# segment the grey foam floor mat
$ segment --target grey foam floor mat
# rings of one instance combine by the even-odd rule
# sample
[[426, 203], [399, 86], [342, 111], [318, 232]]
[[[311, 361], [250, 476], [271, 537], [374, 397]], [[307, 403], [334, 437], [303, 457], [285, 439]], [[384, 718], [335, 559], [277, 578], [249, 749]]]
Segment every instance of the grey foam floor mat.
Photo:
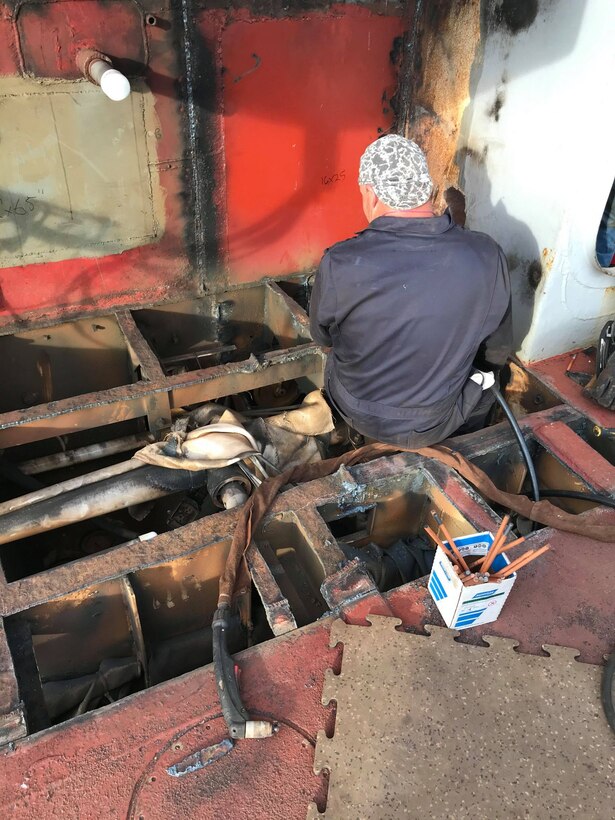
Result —
[[336, 677], [329, 669], [323, 690], [323, 704], [338, 702], [334, 737], [319, 733], [315, 756], [314, 772], [331, 771], [326, 813], [322, 815], [313, 804], [308, 811], [308, 820], [385, 820], [401, 818], [486, 818], [582, 818], [586, 820], [611, 820], [615, 815], [615, 736], [607, 723], [600, 702], [601, 667], [575, 661], [576, 650], [547, 646], [548, 657], [515, 653], [515, 641], [487, 637], [488, 648], [457, 643], [451, 630], [431, 626], [428, 638], [397, 631], [398, 619], [370, 615], [371, 627], [351, 626], [337, 620], [331, 630], [331, 645], [344, 644], [341, 674]]

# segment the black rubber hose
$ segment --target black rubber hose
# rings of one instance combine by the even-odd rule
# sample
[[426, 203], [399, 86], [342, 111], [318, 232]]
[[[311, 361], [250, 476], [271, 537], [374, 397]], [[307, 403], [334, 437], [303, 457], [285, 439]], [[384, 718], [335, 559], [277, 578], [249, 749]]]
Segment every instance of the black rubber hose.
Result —
[[538, 502], [540, 499], [540, 494], [537, 477], [533, 461], [529, 452], [525, 439], [518, 423], [514, 415], [497, 387], [494, 384], [490, 389], [504, 412], [517, 439], [523, 458], [525, 462], [532, 486], [532, 494], [534, 501]]
[[601, 692], [601, 698], [606, 717], [609, 724], [615, 733], [615, 707], [613, 686], [615, 679], [615, 652], [613, 652], [608, 659], [603, 674]]
[[543, 490], [540, 491], [543, 498], [567, 498], [596, 503], [596, 504], [610, 507], [615, 509], [615, 499], [611, 497], [589, 492], [561, 490]]
[[524, 437], [516, 419], [499, 390], [495, 385], [490, 388], [505, 414], [517, 439], [529, 474], [532, 486], [532, 496], [535, 501], [539, 501], [541, 497], [546, 498], [568, 498], [591, 502], [608, 507], [615, 508], [615, 500], [611, 497], [589, 492], [566, 490], [539, 490], [535, 468]]

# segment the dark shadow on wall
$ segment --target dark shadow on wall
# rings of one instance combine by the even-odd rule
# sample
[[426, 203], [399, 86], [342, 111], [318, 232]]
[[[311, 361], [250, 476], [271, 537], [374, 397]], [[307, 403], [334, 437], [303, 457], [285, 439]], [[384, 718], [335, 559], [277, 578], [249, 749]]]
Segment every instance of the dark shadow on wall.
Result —
[[[492, 184], [489, 175], [488, 151], [492, 140], [498, 141], [497, 128], [494, 137], [483, 135], [477, 139], [473, 133], [472, 122], [473, 116], [486, 114], [493, 123], [498, 123], [506, 105], [508, 86], [518, 77], [560, 61], [573, 51], [579, 35], [586, 4], [580, 1], [572, 3], [567, 0], [481, 0], [480, 11], [480, 42], [471, 73], [469, 99], [476, 100], [479, 85], [483, 93], [492, 80], [492, 94], [485, 112], [475, 110], [471, 103], [465, 110], [461, 125], [461, 134], [455, 159], [460, 171], [460, 186], [466, 195], [468, 228], [491, 234], [501, 245], [507, 257], [512, 284], [512, 352], [519, 351], [531, 327], [537, 294], [548, 271], [548, 262], [529, 224], [509, 213], [503, 200], [493, 201]], [[540, 47], [535, 46], [539, 37], [534, 37], [522, 51], [515, 48], [517, 39], [526, 37], [539, 24], [550, 34], [540, 39]], [[536, 123], [519, 121], [518, 129], [532, 129]], [[490, 48], [493, 44], [497, 59], [490, 59]], [[516, 182], [511, 175], [511, 187]]]
[[[79, 249], [114, 239], [109, 234], [117, 224], [111, 218], [83, 211], [77, 212], [50, 204], [39, 196], [27, 196], [0, 188], [0, 255], [15, 256], [7, 263], [14, 265], [26, 264], [30, 262], [45, 261], [45, 255], [57, 249]], [[23, 252], [23, 244], [30, 239], [36, 239], [44, 247], [40, 253], [41, 259], [37, 259], [35, 253]], [[26, 260], [27, 256], [34, 257]]]
[[489, 234], [500, 243], [506, 256], [511, 280], [512, 306], [510, 317], [492, 341], [494, 351], [498, 351], [499, 358], [504, 354], [511, 354], [518, 350], [530, 330], [537, 293], [543, 277], [543, 262], [539, 245], [529, 225], [508, 213], [504, 202], [500, 199], [494, 202], [492, 198], [492, 187], [486, 164], [486, 152], [480, 156], [466, 149], [459, 152], [456, 159], [461, 170], [461, 189], [471, 191], [466, 204], [468, 228]]
[[[100, 286], [104, 279], [104, 266], [115, 262], [123, 252], [145, 252], [151, 243], [159, 242], [159, 253], [146, 259], [149, 281], [155, 280], [155, 271], [164, 283], [168, 268], [168, 249], [182, 247], [173, 226], [168, 226], [161, 237], [144, 237], [144, 242], [131, 248], [121, 247], [127, 241], [117, 237], [122, 226], [114, 219], [88, 211], [75, 211], [46, 202], [40, 197], [27, 196], [0, 188], [0, 317], [10, 317], [10, 324], [18, 328], [32, 325], [32, 310], [44, 318], [46, 311], [55, 312], [68, 306], [77, 317], [86, 312], [101, 298]], [[53, 306], [41, 301], [39, 305], [31, 303], [22, 311], [10, 296], [14, 285], [23, 275], [22, 271], [33, 269], [38, 272], [32, 276], [49, 277], [49, 267], [63, 264], [62, 279], [57, 281]], [[177, 296], [186, 296], [179, 282], [175, 292]], [[140, 290], [135, 290], [135, 307], [141, 302]], [[136, 284], [127, 278], [125, 294]]]

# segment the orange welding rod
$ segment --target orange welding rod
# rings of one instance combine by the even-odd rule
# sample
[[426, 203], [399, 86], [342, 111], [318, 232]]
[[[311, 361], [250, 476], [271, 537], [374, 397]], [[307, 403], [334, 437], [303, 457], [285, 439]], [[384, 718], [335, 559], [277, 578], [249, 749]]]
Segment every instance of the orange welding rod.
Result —
[[[526, 553], [514, 562], [515, 566], [512, 572], [515, 572], [540, 556], [550, 549], [550, 545], [547, 544], [537, 550], [531, 551], [531, 553]], [[499, 571], [504, 572], [506, 577], [511, 573], [510, 566], [509, 564], [508, 566]]]
[[520, 537], [507, 544], [505, 543], [500, 544], [500, 545], [495, 553], [492, 557], [488, 565], [485, 569], [485, 571], [488, 571], [496, 557], [505, 551], [506, 551], [525, 542], [525, 537]]
[[535, 550], [531, 549], [532, 550], [527, 551], [521, 556], [510, 563], [497, 572], [492, 574], [492, 577], [497, 579], [514, 572], [521, 562], [523, 558], [524, 559], [535, 554]]
[[494, 538], [491, 546], [484, 558], [479, 570], [483, 572], [486, 566], [489, 566], [495, 556], [496, 552], [500, 545], [501, 540], [505, 537], [504, 533], [510, 519], [509, 515], [505, 515], [502, 520]]
[[[438, 545], [447, 556], [451, 556], [451, 551], [447, 549], [443, 542], [441, 540], [431, 528], [426, 525], [424, 528], [429, 537]], [[460, 566], [456, 555], [452, 553], [453, 563]]]
[[483, 583], [482, 579], [477, 578], [475, 573], [469, 576], [466, 576], [461, 579], [464, 586], [471, 586]]
[[[493, 557], [492, 561], [499, 555], [503, 552], [515, 547], [520, 544], [525, 542], [525, 537], [519, 537], [511, 542], [501, 544], [497, 552]], [[470, 565], [470, 568], [477, 566], [485, 560], [486, 556], [487, 555], [476, 558]]]
[[503, 536], [503, 534], [510, 520], [510, 516], [506, 514], [503, 518], [495, 536], [491, 546], [480, 567], [480, 571], [484, 572], [486, 567], [490, 565], [496, 554], [496, 550], [498, 549], [500, 540]]
[[512, 566], [518, 568], [524, 566], [528, 563], [528, 559], [531, 557], [533, 562], [535, 556], [541, 555], [549, 549], [550, 544], [545, 544], [546, 545], [537, 550], [529, 550], [521, 555], [509, 564], [496, 572], [495, 574], [498, 575], [501, 573], [508, 574]]
[[444, 524], [445, 523], [440, 523], [439, 526], [447, 541], [458, 560], [463, 570], [466, 571], [469, 569], [467, 563], [462, 555], [458, 549], [453, 538], [451, 537], [450, 533]]
[[497, 579], [502, 579], [507, 577], [534, 560], [550, 549], [550, 545], [548, 544], [539, 549], [527, 552], [515, 561], [508, 565], [497, 573], [495, 573], [493, 577]]

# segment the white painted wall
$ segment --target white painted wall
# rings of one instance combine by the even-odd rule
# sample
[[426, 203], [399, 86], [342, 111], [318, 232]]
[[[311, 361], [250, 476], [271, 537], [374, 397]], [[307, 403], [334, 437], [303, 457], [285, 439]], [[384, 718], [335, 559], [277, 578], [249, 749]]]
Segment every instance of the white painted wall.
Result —
[[[595, 236], [615, 174], [615, 0], [540, 0], [538, 16], [529, 28], [514, 35], [504, 27], [493, 26], [484, 35], [482, 64], [475, 65], [471, 98], [463, 120], [461, 146], [468, 148], [461, 163], [463, 188], [467, 197], [468, 227], [488, 233], [500, 243], [509, 258], [514, 287], [513, 315], [517, 348], [523, 361], [535, 361], [594, 343], [605, 319], [615, 316], [615, 270], [605, 273], [595, 259]], [[535, 293], [528, 284], [527, 269], [533, 260], [541, 260], [543, 273]], [[491, 110], [498, 93], [503, 97], [497, 122]]]

